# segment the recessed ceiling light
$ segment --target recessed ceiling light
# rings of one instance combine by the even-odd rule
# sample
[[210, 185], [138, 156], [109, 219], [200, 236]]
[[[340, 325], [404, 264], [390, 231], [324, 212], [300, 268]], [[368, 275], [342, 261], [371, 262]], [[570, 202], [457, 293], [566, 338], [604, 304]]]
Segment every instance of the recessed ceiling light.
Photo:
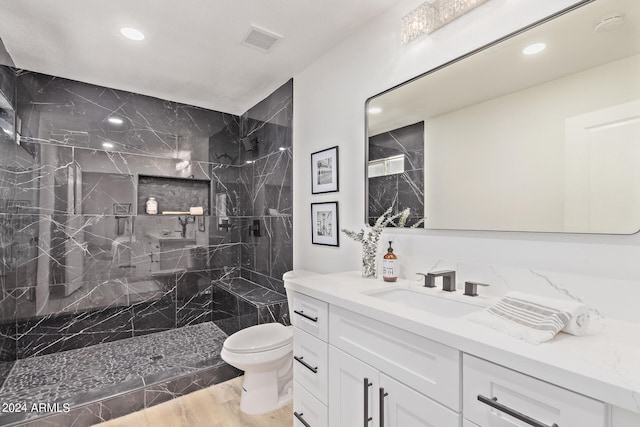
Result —
[[145, 36], [140, 30], [134, 28], [128, 27], [123, 27], [120, 29], [120, 33], [124, 36], [132, 40], [139, 41], [144, 40]]
[[286, 149], [286, 147], [279, 147], [280, 152], [281, 151], [285, 151]]
[[546, 47], [547, 46], [543, 43], [535, 43], [525, 47], [522, 51], [522, 53], [526, 55], [533, 55], [542, 52]]
[[109, 116], [108, 120], [111, 124], [120, 125], [124, 122], [122, 118], [114, 116], [110, 117]]
[[368, 112], [371, 114], [378, 114], [382, 112], [382, 108], [378, 107], [372, 107], [368, 109]]
[[255, 162], [251, 160], [247, 160], [246, 162], [247, 164], [251, 164]]
[[106, 149], [110, 149], [114, 148], [114, 144], [109, 142], [103, 142], [102, 145], [102, 147]]

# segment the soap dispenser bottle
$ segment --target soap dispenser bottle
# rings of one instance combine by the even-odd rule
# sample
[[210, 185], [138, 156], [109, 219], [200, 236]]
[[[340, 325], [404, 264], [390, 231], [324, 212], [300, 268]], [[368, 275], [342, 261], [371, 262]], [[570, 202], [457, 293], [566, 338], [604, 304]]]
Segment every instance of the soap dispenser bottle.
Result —
[[393, 241], [389, 241], [389, 247], [387, 253], [383, 258], [383, 280], [387, 282], [394, 282], [397, 280], [398, 272], [398, 265], [397, 256], [393, 253], [392, 242]]

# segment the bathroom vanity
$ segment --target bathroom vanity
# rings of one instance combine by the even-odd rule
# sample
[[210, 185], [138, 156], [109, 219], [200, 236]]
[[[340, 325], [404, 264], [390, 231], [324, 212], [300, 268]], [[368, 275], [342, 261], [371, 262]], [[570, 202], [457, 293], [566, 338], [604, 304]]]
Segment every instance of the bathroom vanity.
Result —
[[578, 337], [561, 333], [548, 343], [533, 345], [466, 320], [467, 314], [496, 302], [485, 296], [474, 297], [425, 288], [417, 281], [400, 280], [393, 286], [380, 280], [363, 279], [359, 272], [304, 277], [286, 282], [294, 333], [294, 426], [317, 427], [411, 427], [418, 426], [457, 427], [545, 426], [552, 427], [630, 427], [640, 425], [640, 348], [628, 339], [640, 336], [640, 324], [601, 318], [593, 319], [586, 334]]

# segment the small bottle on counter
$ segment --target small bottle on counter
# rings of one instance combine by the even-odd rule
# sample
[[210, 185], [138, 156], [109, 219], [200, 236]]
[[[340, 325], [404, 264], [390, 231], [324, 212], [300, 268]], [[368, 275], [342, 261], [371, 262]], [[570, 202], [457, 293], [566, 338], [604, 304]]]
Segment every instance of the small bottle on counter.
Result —
[[389, 282], [396, 282], [398, 275], [398, 265], [397, 256], [393, 253], [392, 242], [393, 241], [389, 241], [389, 246], [387, 254], [384, 255], [382, 268], [383, 272], [383, 280]]
[[158, 203], [154, 197], [149, 197], [146, 202], [145, 208], [146, 214], [151, 215], [156, 215], [158, 212]]

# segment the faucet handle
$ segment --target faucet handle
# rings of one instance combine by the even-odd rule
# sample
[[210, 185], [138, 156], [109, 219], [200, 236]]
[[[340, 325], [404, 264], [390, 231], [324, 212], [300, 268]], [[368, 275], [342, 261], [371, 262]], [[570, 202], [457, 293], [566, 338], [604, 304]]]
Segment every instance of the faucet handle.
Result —
[[443, 270], [439, 271], [433, 271], [427, 274], [421, 273], [417, 273], [417, 274], [425, 276], [425, 282], [424, 286], [431, 288], [435, 287], [435, 279], [438, 277], [442, 277], [443, 291], [452, 292], [456, 291], [456, 275], [455, 271], [451, 270]]
[[424, 287], [428, 287], [431, 288], [435, 287], [435, 282], [433, 279], [433, 278], [429, 272], [429, 274], [425, 273], [415, 273], [418, 275], [424, 276]]
[[470, 281], [465, 281], [465, 290], [464, 295], [471, 296], [476, 296], [478, 295], [477, 291], [477, 287], [480, 286], [487, 287], [491, 285], [483, 283]]

